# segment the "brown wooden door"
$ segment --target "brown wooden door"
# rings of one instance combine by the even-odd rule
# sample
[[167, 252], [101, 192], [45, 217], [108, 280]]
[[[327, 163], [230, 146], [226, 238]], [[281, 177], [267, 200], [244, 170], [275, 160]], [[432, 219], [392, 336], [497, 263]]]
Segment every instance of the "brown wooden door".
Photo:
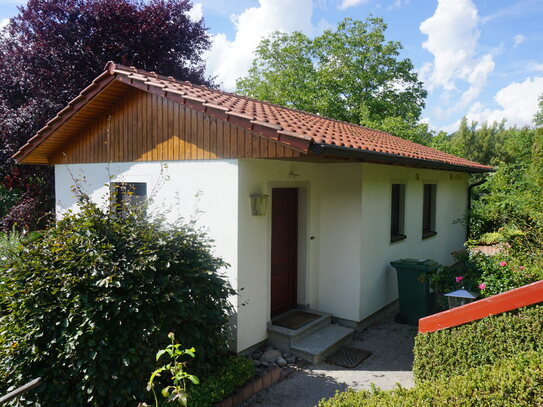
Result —
[[297, 253], [298, 199], [298, 189], [294, 188], [276, 188], [272, 190], [272, 233], [271, 256], [271, 317], [296, 307], [297, 300], [296, 296], [297, 286]]

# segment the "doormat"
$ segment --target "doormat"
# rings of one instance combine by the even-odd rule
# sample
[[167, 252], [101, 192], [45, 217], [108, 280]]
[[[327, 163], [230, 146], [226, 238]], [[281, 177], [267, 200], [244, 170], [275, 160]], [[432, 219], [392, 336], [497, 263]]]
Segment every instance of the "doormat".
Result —
[[342, 346], [337, 352], [330, 356], [326, 358], [326, 362], [348, 368], [354, 368], [371, 355], [370, 351], [348, 346]]
[[319, 318], [320, 315], [300, 310], [296, 310], [288, 313], [281, 317], [272, 321], [273, 325], [279, 326], [294, 330], [298, 329]]

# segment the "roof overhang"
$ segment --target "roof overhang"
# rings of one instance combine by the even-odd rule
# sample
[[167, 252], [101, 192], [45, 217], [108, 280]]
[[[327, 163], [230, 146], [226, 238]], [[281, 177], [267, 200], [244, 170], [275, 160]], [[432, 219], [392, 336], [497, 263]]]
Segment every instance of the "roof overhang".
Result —
[[231, 123], [237, 126], [251, 131], [263, 137], [282, 144], [294, 150], [304, 153], [308, 153], [312, 140], [308, 137], [304, 137], [285, 130], [280, 126], [260, 121], [250, 116], [239, 113], [211, 103], [203, 99], [195, 97], [173, 89], [167, 89], [148, 82], [139, 78], [134, 67], [134, 77], [123, 71], [118, 71], [114, 63], [108, 62], [104, 71], [86, 88], [28, 141], [12, 157], [20, 164], [26, 164], [49, 165], [47, 155], [66, 143], [75, 131], [69, 131], [64, 134], [57, 134], [60, 129], [68, 127], [74, 129], [79, 127], [72, 123], [79, 120], [87, 111], [98, 112], [97, 107], [87, 108], [91, 102], [100, 104], [103, 108], [114, 102], [106, 103], [102, 99], [107, 99], [101, 93], [111, 88], [117, 93], [121, 89], [131, 88], [151, 93], [163, 97], [192, 109]]
[[[449, 162], [432, 159], [431, 153], [427, 158], [417, 157], [412, 151], [404, 153], [386, 152], [376, 148], [369, 149], [331, 144], [327, 144], [301, 131], [288, 130], [277, 124], [221, 104], [221, 101], [208, 96], [213, 92], [222, 96], [244, 100], [248, 98], [177, 81], [172, 78], [108, 62], [104, 71], [86, 88], [27, 142], [13, 157], [18, 163], [39, 164], [49, 164], [48, 157], [55, 153], [95, 116], [102, 112], [128, 89], [136, 89], [155, 94], [195, 110], [228, 122], [305, 154], [310, 152], [322, 156], [345, 157], [367, 162], [473, 173], [493, 172], [494, 168], [449, 155]], [[294, 111], [275, 105], [269, 105], [276, 109], [285, 109], [290, 113], [294, 112], [298, 115], [307, 115], [311, 120], [320, 119], [329, 120], [335, 124], [346, 124], [304, 112]], [[437, 151], [427, 147], [419, 146], [428, 150]], [[371, 130], [379, 134], [384, 132]]]
[[447, 163], [425, 159], [406, 157], [383, 152], [369, 151], [327, 144], [315, 144], [311, 144], [311, 151], [317, 155], [322, 155], [343, 157], [355, 159], [364, 162], [392, 165], [398, 165], [411, 167], [452, 171], [472, 173], [477, 173], [494, 172], [495, 169], [488, 167], [478, 168]]

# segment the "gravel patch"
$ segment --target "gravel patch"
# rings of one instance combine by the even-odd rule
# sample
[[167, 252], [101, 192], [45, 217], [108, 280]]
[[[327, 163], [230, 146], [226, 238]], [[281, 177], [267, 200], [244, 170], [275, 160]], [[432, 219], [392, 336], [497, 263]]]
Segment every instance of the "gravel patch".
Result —
[[404, 387], [412, 387], [414, 383], [412, 373], [414, 336], [418, 333], [416, 327], [409, 326], [395, 323], [391, 318], [370, 326], [366, 330], [355, 332], [355, 340], [348, 345], [370, 351], [373, 354], [354, 369], [349, 369], [322, 362], [316, 365], [307, 365], [293, 372], [283, 380], [256, 395], [241, 405], [243, 407], [314, 407], [321, 399], [332, 397], [336, 391], [343, 391], [349, 388], [357, 390], [370, 389], [371, 383], [383, 389], [391, 389], [398, 383]]

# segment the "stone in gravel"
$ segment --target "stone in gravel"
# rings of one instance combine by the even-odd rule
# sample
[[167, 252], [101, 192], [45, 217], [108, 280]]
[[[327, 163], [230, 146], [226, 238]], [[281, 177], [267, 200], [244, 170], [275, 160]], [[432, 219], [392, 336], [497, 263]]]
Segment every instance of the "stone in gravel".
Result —
[[269, 365], [269, 363], [265, 361], [260, 361], [260, 365], [263, 367], [268, 367]]
[[287, 365], [287, 361], [283, 358], [281, 357], [276, 360], [277, 365], [278, 365], [282, 367]]
[[291, 355], [287, 357], [286, 356], [286, 361], [291, 364], [295, 363], [297, 358], [295, 355]]
[[273, 349], [271, 349], [267, 351], [261, 356], [260, 361], [263, 362], [272, 363], [282, 356], [281, 352], [277, 350]]
[[253, 360], [253, 361], [254, 366], [258, 366], [262, 363], [258, 360]]
[[283, 354], [283, 358], [287, 359], [287, 358], [291, 356], [291, 354], [287, 352], [284, 352]]
[[280, 378], [282, 379], [286, 377], [289, 373], [288, 369], [284, 368], [283, 368], [280, 373]]
[[251, 354], [251, 358], [256, 359], [260, 359], [262, 357], [263, 353], [262, 351], [256, 351]]

